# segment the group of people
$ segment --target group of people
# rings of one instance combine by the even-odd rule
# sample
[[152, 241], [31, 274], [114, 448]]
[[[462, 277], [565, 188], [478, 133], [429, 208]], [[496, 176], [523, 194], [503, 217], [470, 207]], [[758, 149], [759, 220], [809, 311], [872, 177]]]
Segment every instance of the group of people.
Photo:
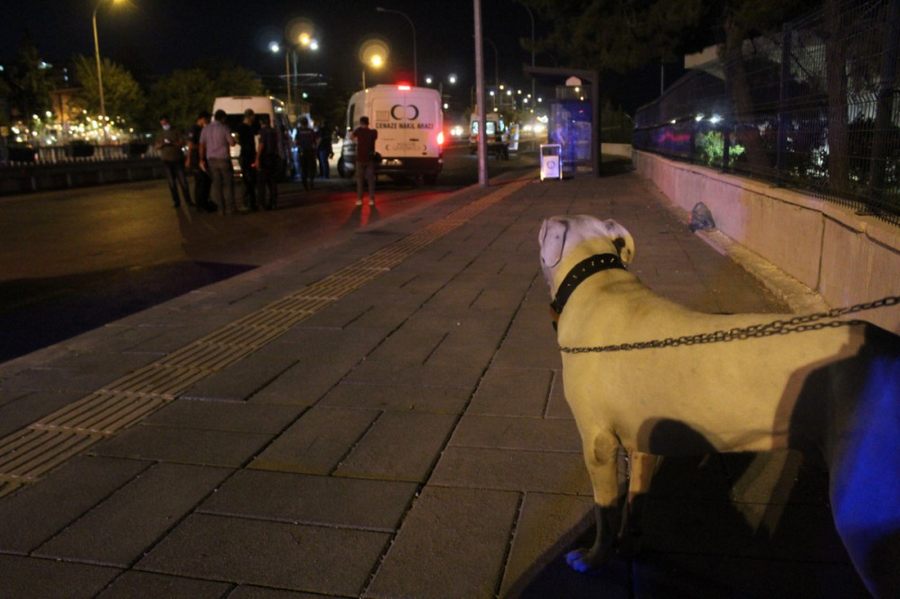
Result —
[[[222, 215], [238, 213], [230, 148], [236, 143], [240, 144], [239, 164], [243, 189], [244, 211], [256, 211], [261, 207], [270, 211], [277, 207], [277, 179], [283, 166], [279, 148], [278, 133], [265, 118], [257, 118], [252, 109], [246, 109], [242, 122], [236, 128], [237, 143], [226, 121], [227, 115], [220, 109], [212, 116], [205, 111], [199, 113], [187, 139], [172, 125], [167, 115], [160, 117], [160, 128], [155, 144], [163, 163], [174, 207], [178, 208], [183, 202], [202, 211], [215, 212], [221, 210]], [[332, 137], [328, 127], [315, 132], [306, 117], [301, 117], [294, 138], [298, 152], [300, 176], [304, 189], [312, 190], [317, 172], [321, 178], [330, 178], [329, 160], [333, 158]], [[364, 183], [368, 184], [369, 204], [374, 206], [374, 195], [376, 162], [375, 143], [378, 132], [370, 127], [366, 116], [360, 118], [360, 125], [350, 134], [357, 145], [356, 159], [357, 205], [362, 205]], [[187, 179], [187, 173], [193, 174], [194, 186], [192, 195]], [[186, 156], [183, 148], [188, 147]]]
[[[295, 140], [298, 150], [301, 178], [305, 190], [313, 189], [317, 159], [319, 166], [319, 176], [326, 179], [330, 177], [329, 159], [333, 157], [332, 142], [329, 127], [324, 127], [317, 132], [312, 130], [306, 117], [301, 117], [295, 136]], [[363, 115], [359, 121], [359, 126], [351, 132], [351, 138], [356, 144], [356, 166], [355, 170], [357, 185], [357, 207], [362, 205], [364, 183], [368, 185], [370, 207], [375, 205], [375, 198], [374, 194], [377, 163], [375, 145], [377, 130], [369, 127], [369, 118]]]
[[[173, 127], [167, 115], [160, 117], [161, 129], [157, 136], [156, 145], [163, 163], [174, 207], [180, 207], [182, 196], [185, 203], [201, 210], [212, 212], [220, 210], [222, 215], [238, 212], [235, 196], [233, 172], [230, 150], [236, 143], [226, 122], [226, 113], [221, 109], [211, 116], [206, 110], [199, 113], [187, 140]], [[252, 110], [248, 109], [237, 132], [240, 143], [240, 157], [239, 161], [244, 189], [244, 204], [248, 210], [258, 210], [259, 205], [270, 211], [277, 206], [277, 179], [281, 165], [278, 134], [265, 119], [256, 119]], [[194, 177], [194, 190], [192, 195], [187, 180], [188, 171]], [[188, 149], [186, 156], [184, 152], [185, 141]]]

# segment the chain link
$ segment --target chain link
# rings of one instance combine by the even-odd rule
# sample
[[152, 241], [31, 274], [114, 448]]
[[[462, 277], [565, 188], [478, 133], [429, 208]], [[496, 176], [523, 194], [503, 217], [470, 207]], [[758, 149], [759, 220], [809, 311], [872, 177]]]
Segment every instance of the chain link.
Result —
[[801, 315], [785, 320], [776, 320], [771, 322], [726, 330], [718, 330], [713, 332], [647, 341], [590, 347], [560, 347], [560, 352], [573, 354], [611, 352], [696, 345], [748, 339], [831, 328], [864, 324], [863, 320], [832, 320], [828, 322], [816, 322], [821, 320], [833, 319], [852, 313], [897, 305], [900, 301], [900, 296], [889, 296], [878, 300], [806, 315]]

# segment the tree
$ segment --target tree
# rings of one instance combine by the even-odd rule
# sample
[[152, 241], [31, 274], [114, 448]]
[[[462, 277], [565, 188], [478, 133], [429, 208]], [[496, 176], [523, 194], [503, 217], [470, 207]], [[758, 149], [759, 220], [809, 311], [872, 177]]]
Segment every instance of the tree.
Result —
[[[131, 74], [126, 69], [106, 58], [101, 59], [105, 112], [111, 118], [122, 117], [133, 124], [144, 112], [145, 94]], [[88, 110], [96, 114], [100, 113], [99, 90], [95, 59], [79, 55], [73, 59], [75, 79], [81, 87], [79, 98]]]
[[31, 114], [42, 114], [51, 107], [50, 92], [53, 86], [48, 69], [42, 67], [43, 62], [40, 57], [39, 51], [27, 33], [23, 38], [14, 61], [11, 67], [8, 81], [11, 88], [10, 95], [10, 107], [13, 119], [20, 118], [29, 119]]
[[702, 0], [649, 0], [625, 2], [618, 0], [522, 0], [554, 23], [554, 31], [538, 45], [543, 50], [554, 52], [572, 66], [620, 72], [638, 68], [652, 62], [674, 60], [686, 52], [698, 50], [711, 42], [708, 35], [716, 15], [716, 3]]
[[158, 80], [151, 88], [148, 110], [155, 110], [156, 114], [148, 115], [147, 121], [151, 122], [164, 114], [169, 116], [174, 126], [181, 128], [186, 128], [193, 123], [198, 112], [203, 109], [209, 110], [216, 95], [215, 85], [206, 72], [198, 68], [176, 70]]
[[163, 114], [168, 115], [176, 127], [186, 128], [193, 123], [198, 112], [202, 110], [211, 110], [215, 98], [219, 96], [246, 95], [262, 95], [263, 89], [258, 77], [252, 72], [242, 67], [199, 66], [194, 68], [176, 70], [158, 80], [151, 88], [150, 97], [150, 108], [156, 112], [147, 119], [151, 121]]

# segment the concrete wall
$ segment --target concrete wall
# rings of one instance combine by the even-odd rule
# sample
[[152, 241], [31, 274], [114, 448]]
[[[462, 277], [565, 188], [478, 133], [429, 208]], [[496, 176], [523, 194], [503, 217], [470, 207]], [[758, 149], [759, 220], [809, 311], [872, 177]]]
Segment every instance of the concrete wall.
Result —
[[[820, 295], [831, 307], [841, 307], [900, 294], [900, 228], [871, 217], [857, 215], [853, 210], [812, 196], [702, 167], [679, 162], [641, 151], [633, 151], [633, 161], [638, 172], [651, 180], [675, 204], [688, 212], [700, 200], [709, 207], [719, 230], [736, 242], [758, 254]], [[859, 313], [859, 317], [900, 334], [900, 306]]]

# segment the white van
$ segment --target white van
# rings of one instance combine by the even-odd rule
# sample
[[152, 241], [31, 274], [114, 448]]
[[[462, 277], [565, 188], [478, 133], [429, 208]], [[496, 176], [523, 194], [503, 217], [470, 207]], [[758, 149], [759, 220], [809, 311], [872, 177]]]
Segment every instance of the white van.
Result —
[[[214, 102], [213, 109], [213, 115], [218, 110], [224, 110], [226, 114], [226, 122], [236, 136], [237, 126], [243, 121], [244, 111], [248, 108], [253, 110], [258, 119], [265, 120], [278, 131], [281, 142], [279, 151], [284, 167], [284, 176], [289, 178], [292, 165], [291, 149], [293, 144], [290, 133], [290, 128], [285, 110], [284, 102], [275, 98], [264, 96], [232, 96], [228, 97], [217, 97]], [[240, 147], [237, 143], [231, 149], [231, 156], [235, 174], [240, 172], [239, 158], [240, 152]]]
[[351, 133], [359, 124], [359, 118], [366, 115], [369, 119], [369, 126], [377, 130], [376, 151], [383, 157], [377, 172], [393, 176], [410, 176], [421, 179], [428, 184], [434, 184], [443, 166], [442, 154], [444, 141], [443, 118], [440, 95], [435, 89], [400, 84], [396, 85], [379, 85], [356, 92], [349, 101], [347, 113], [347, 131], [342, 146], [338, 169], [343, 174], [350, 177], [355, 170], [356, 144], [351, 137]]

